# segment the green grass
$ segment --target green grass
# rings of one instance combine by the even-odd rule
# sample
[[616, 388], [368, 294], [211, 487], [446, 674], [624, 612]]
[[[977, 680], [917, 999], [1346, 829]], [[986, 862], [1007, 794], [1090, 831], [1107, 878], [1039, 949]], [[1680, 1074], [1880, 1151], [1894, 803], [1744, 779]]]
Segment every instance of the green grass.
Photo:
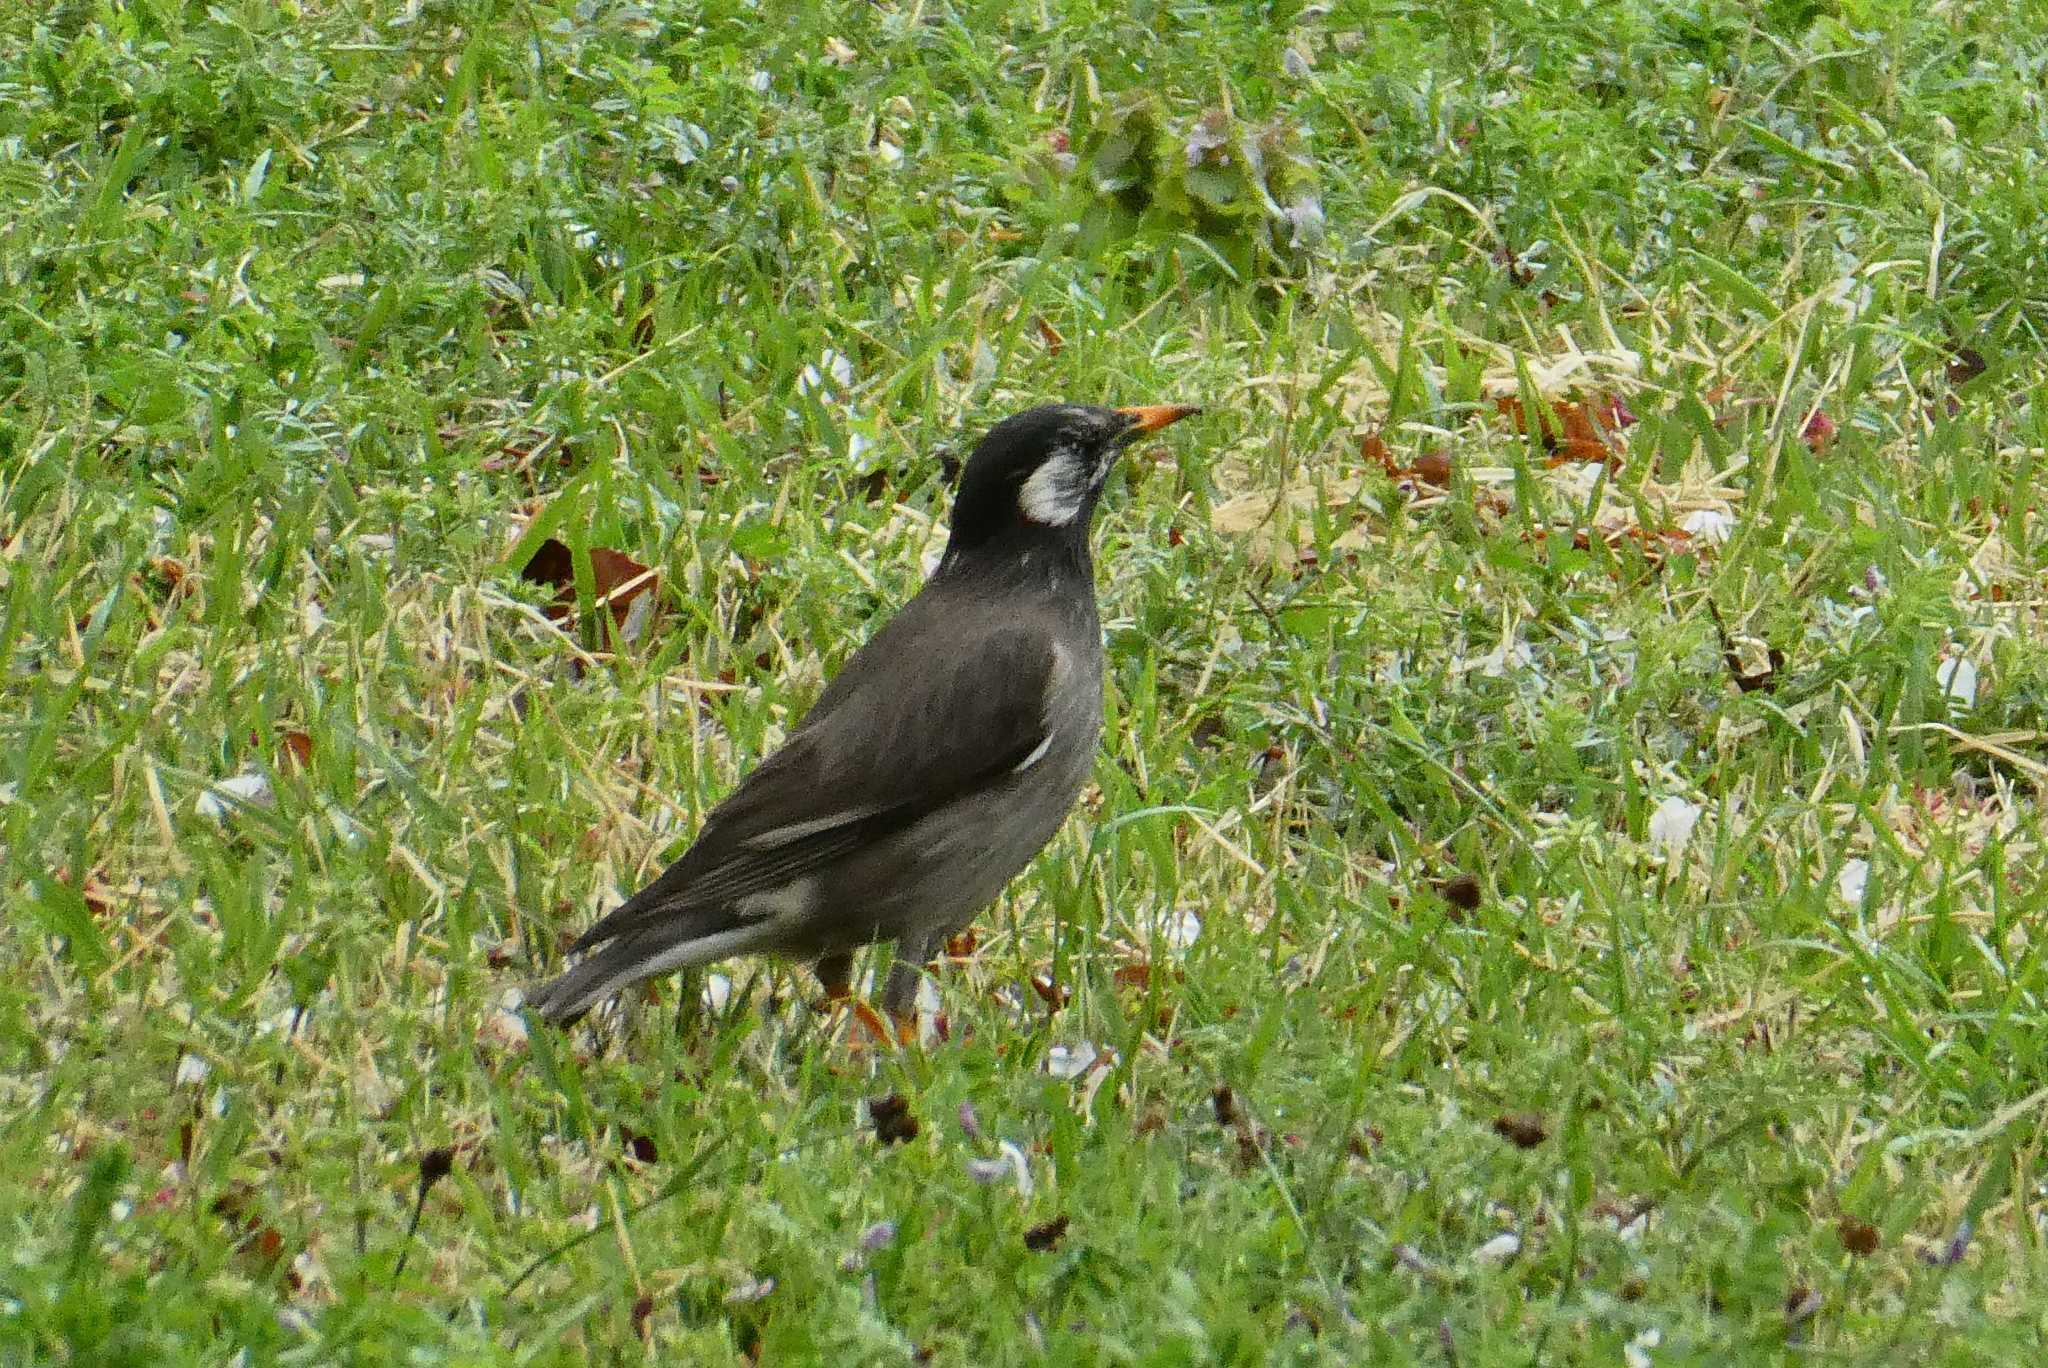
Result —
[[[2034, 5], [1905, 3], [1076, 5], [67, 0], [0, 14], [0, 1244], [0, 1357], [8, 1361], [1013, 1363], [2031, 1363], [2044, 1353], [2044, 767], [2048, 262], [2044, 30]], [[594, 1030], [526, 1034], [509, 998], [597, 913], [654, 873], [918, 578], [944, 519], [947, 464], [995, 417], [1050, 397], [1210, 405], [1121, 481], [1099, 523], [1112, 722], [1085, 810], [982, 922], [977, 954], [939, 974], [950, 1042], [879, 1060], [812, 1013], [803, 972], [733, 964], [730, 1002], [680, 1027], [676, 984]], [[614, 548], [660, 571], [659, 616], [633, 640], [557, 631], [509, 553], [535, 520], [574, 548]], [[1178, 138], [1226, 104], [1241, 126], [1298, 129], [1327, 229], [1317, 244], [1187, 168]], [[1635, 414], [1610, 467], [1558, 466], [1495, 405], [1616, 394]], [[1151, 92], [1166, 142], [1131, 152], [1146, 187], [1099, 194], [1090, 179], [1133, 91]], [[1443, 451], [1449, 489], [1393, 479], [1360, 448], [1376, 431], [1397, 467]], [[921, 1128], [880, 1144], [865, 1104], [898, 1092]], [[408, 1237], [424, 1161], [455, 1147]], [[1951, 700], [1946, 658], [1975, 670], [1974, 699]], [[1681, 849], [1653, 815], [1698, 808]]]

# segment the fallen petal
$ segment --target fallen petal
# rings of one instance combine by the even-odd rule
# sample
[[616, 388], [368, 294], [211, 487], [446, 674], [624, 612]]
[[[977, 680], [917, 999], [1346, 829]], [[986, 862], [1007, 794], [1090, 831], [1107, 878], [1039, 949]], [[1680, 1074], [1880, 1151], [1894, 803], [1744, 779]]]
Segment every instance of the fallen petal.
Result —
[[1054, 1045], [1049, 1049], [1045, 1065], [1047, 1073], [1056, 1079], [1068, 1080], [1081, 1076], [1093, 1066], [1099, 1054], [1092, 1042], [1083, 1041], [1074, 1046]]
[[1680, 529], [1704, 545], [1718, 545], [1727, 541], [1732, 534], [1735, 524], [1733, 517], [1724, 511], [1709, 509], [1701, 509], [1689, 514], [1680, 524]]
[[1187, 909], [1177, 909], [1162, 920], [1161, 935], [1166, 944], [1173, 950], [1185, 950], [1196, 942], [1202, 931], [1202, 922], [1195, 913]]
[[1942, 662], [1936, 672], [1936, 679], [1953, 706], [1963, 711], [1974, 707], [1977, 695], [1978, 677], [1976, 666], [1967, 657], [1956, 656]]
[[1675, 795], [1665, 798], [1651, 816], [1646, 829], [1651, 848], [1669, 862], [1682, 854], [1701, 815], [1700, 806]]
[[1520, 1236], [1512, 1232], [1505, 1232], [1487, 1241], [1473, 1251], [1471, 1257], [1474, 1262], [1485, 1265], [1501, 1265], [1519, 1253], [1521, 1246]]

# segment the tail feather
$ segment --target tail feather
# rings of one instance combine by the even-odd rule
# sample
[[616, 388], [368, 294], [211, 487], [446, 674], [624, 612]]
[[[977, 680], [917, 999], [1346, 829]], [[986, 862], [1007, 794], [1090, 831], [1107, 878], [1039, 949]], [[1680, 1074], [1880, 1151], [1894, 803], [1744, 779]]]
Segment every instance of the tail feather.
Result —
[[588, 1013], [592, 1008], [634, 984], [687, 967], [702, 964], [759, 948], [773, 933], [760, 922], [734, 926], [728, 917], [720, 917], [709, 927], [703, 918], [683, 919], [611, 941], [559, 975], [528, 990], [525, 1001], [545, 1022], [557, 1026], [571, 1025]]

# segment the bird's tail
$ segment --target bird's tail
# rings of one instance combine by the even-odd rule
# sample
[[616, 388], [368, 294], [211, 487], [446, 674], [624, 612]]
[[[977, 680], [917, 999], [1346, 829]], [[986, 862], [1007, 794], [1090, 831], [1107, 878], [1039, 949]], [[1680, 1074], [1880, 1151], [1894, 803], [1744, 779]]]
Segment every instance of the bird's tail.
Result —
[[632, 985], [691, 966], [707, 963], [751, 950], [766, 937], [766, 928], [757, 922], [735, 926], [723, 917], [717, 930], [705, 929], [702, 922], [683, 919], [612, 939], [557, 976], [528, 990], [524, 1003], [550, 1025], [563, 1026], [577, 1022], [594, 1007]]

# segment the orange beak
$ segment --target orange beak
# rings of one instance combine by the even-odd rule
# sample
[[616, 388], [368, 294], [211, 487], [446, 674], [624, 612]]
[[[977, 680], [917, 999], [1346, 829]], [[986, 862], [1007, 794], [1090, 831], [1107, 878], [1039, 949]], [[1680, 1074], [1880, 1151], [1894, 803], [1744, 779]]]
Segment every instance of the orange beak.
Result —
[[1134, 433], [1149, 433], [1160, 429], [1182, 419], [1202, 412], [1201, 408], [1195, 406], [1175, 405], [1150, 405], [1120, 408], [1115, 411], [1132, 420]]

